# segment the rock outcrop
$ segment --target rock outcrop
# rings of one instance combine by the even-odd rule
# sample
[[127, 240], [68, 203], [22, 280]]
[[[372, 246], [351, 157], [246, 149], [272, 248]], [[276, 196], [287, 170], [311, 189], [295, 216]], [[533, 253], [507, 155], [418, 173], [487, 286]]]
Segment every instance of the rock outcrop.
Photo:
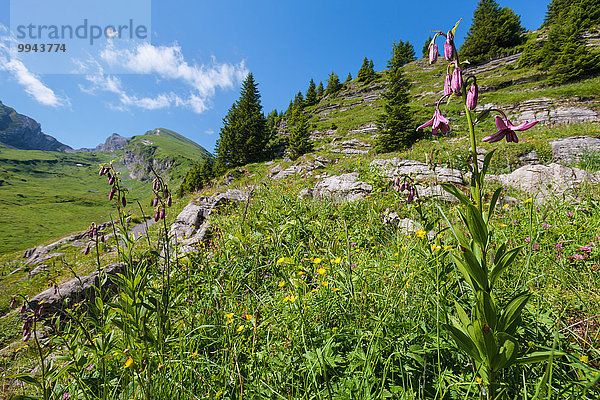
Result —
[[600, 139], [587, 136], [577, 136], [555, 140], [550, 142], [554, 158], [561, 163], [570, 164], [579, 161], [584, 154], [594, 152], [600, 155]]
[[[90, 300], [94, 298], [95, 292], [94, 287], [98, 287], [100, 281], [98, 271], [89, 275], [81, 277], [76, 277], [56, 287], [50, 288], [42, 292], [30, 299], [26, 306], [21, 309], [21, 318], [25, 319], [29, 318], [29, 314], [34, 311], [41, 309], [41, 316], [44, 317], [54, 314], [65, 308], [72, 307], [74, 304], [83, 300]], [[111, 278], [117, 274], [125, 272], [125, 264], [122, 263], [108, 264], [100, 273], [107, 275], [108, 279], [104, 283], [102, 290], [107, 290], [112, 284]]]
[[312, 197], [318, 199], [329, 199], [335, 201], [354, 201], [362, 199], [373, 190], [372, 185], [358, 180], [359, 174], [355, 172], [334, 176], [326, 177], [315, 185], [314, 188], [307, 188], [298, 194], [303, 197]]
[[526, 165], [516, 170], [509, 174], [497, 175], [488, 175], [485, 179], [537, 196], [538, 201], [545, 201], [554, 196], [565, 197], [571, 192], [578, 189], [584, 182], [595, 184], [600, 183], [600, 174], [593, 174], [587, 171], [562, 165], [555, 163], [548, 165]]
[[185, 207], [177, 217], [175, 223], [171, 224], [170, 234], [178, 245], [179, 252], [188, 253], [197, 251], [194, 245], [201, 242], [205, 242], [209, 239], [210, 225], [207, 219], [213, 212], [218, 210], [223, 206], [232, 202], [240, 202], [248, 200], [248, 192], [237, 189], [230, 189], [223, 193], [219, 193], [212, 196], [204, 196], [196, 199]]
[[371, 166], [380, 168], [383, 173], [391, 179], [404, 176], [409, 176], [416, 181], [438, 183], [449, 183], [461, 185], [464, 183], [463, 175], [460, 170], [447, 168], [443, 167], [439, 167], [432, 169], [426, 164], [422, 162], [411, 160], [404, 160], [397, 157], [389, 159], [376, 159], [371, 162]]

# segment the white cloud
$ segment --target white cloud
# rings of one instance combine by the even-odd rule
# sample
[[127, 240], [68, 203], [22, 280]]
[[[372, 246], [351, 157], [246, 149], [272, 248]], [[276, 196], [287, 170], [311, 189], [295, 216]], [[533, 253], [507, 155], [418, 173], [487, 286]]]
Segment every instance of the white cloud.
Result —
[[208, 129], [204, 131], [205, 134], [210, 135], [214, 135], [215, 133], [216, 132], [212, 129]]
[[[28, 94], [41, 104], [54, 107], [66, 105], [70, 105], [69, 99], [60, 97], [50, 88], [44, 84], [38, 76], [28, 70], [24, 63], [11, 54], [10, 44], [11, 38], [7, 36], [0, 36], [0, 70], [6, 71], [12, 74], [18, 84], [22, 86], [27, 94]], [[0, 31], [6, 31], [6, 28], [0, 24]]]
[[105, 74], [99, 63], [95, 62], [96, 73], [85, 77], [93, 87], [80, 86], [81, 90], [87, 93], [94, 93], [99, 90], [118, 94], [121, 106], [132, 106], [149, 110], [172, 107], [182, 107], [190, 109], [195, 113], [201, 113], [208, 109], [211, 98], [215, 95], [216, 89], [230, 89], [241, 82], [249, 72], [243, 61], [236, 65], [228, 64], [218, 64], [213, 57], [211, 66], [203, 65], [192, 65], [186, 61], [180, 47], [176, 45], [168, 46], [156, 46], [145, 43], [137, 45], [134, 49], [117, 49], [110, 43], [100, 54], [101, 60], [110, 66], [118, 66], [132, 73], [147, 75], [156, 75], [161, 78], [178, 81], [189, 87], [190, 92], [186, 95], [182, 95], [171, 92], [158, 94], [153, 97], [139, 97], [125, 91], [119, 78]]

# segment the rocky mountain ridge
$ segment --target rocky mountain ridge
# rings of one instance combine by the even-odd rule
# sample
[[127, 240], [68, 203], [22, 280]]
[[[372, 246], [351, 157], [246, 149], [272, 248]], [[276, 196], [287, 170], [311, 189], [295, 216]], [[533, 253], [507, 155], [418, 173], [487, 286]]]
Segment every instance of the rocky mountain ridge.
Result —
[[4, 105], [0, 100], [0, 144], [10, 148], [29, 150], [36, 150], [64, 152], [73, 150], [70, 146], [63, 144], [53, 137], [42, 132], [40, 123], [29, 117], [18, 113], [13, 109]]

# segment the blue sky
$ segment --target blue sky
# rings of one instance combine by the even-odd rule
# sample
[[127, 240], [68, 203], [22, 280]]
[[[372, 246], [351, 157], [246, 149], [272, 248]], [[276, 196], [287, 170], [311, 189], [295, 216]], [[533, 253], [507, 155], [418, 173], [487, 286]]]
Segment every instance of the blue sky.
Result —
[[[246, 72], [252, 72], [259, 85], [265, 114], [273, 109], [284, 110], [296, 92], [305, 91], [311, 78], [325, 83], [329, 73], [335, 71], [344, 81], [349, 71], [355, 77], [364, 56], [373, 59], [376, 71], [384, 69], [394, 40], [410, 40], [419, 56], [424, 42], [431, 30], [448, 30], [459, 18], [463, 20], [457, 31], [457, 44], [461, 43], [470, 25], [477, 1], [301, 1], [192, 1], [176, 0], [151, 2], [151, 10], [144, 6], [151, 0], [137, 0], [137, 12], [128, 0], [121, 0], [123, 8], [106, 8], [105, 15], [150, 15], [151, 22], [150, 40], [132, 42], [116, 48], [101, 40], [93, 46], [94, 50], [80, 65], [86, 65], [76, 74], [43, 73], [52, 62], [41, 53], [34, 62], [27, 59], [17, 62], [9, 57], [10, 0], [0, 0], [0, 101], [41, 123], [44, 132], [73, 147], [94, 147], [114, 132], [129, 137], [159, 127], [175, 130], [213, 152], [224, 115], [239, 95], [240, 84]], [[511, 1], [498, 1], [518, 13], [525, 29], [537, 29], [542, 23], [548, 1]], [[28, 3], [27, 11], [32, 18], [53, 23], [47, 13]], [[73, 61], [82, 55], [71, 48], [69, 56]], [[53, 3], [46, 0], [26, 0], [31, 3]]]

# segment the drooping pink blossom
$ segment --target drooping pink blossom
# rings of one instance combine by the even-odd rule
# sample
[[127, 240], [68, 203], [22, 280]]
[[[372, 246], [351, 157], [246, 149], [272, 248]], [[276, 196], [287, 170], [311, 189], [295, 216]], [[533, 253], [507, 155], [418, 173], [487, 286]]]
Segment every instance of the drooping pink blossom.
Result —
[[474, 82], [470, 87], [467, 93], [467, 97], [466, 102], [467, 106], [470, 110], [474, 110], [476, 108], [478, 99], [478, 85]]
[[528, 129], [536, 125], [539, 121], [527, 122], [527, 121], [519, 125], [513, 125], [508, 119], [504, 120], [500, 116], [496, 116], [495, 119], [498, 131], [498, 132], [492, 135], [482, 138], [484, 142], [494, 143], [499, 141], [506, 137], [507, 142], [511, 142], [518, 143], [519, 140], [515, 132], [516, 131], [523, 131]]
[[432, 41], [429, 46], [429, 62], [430, 64], [434, 64], [436, 62], [439, 55], [438, 47], [437, 44], [433, 41]]
[[451, 87], [452, 89], [455, 94], [460, 94], [462, 89], [463, 82], [462, 71], [461, 69], [457, 64], [454, 69], [452, 74]]
[[428, 126], [432, 126], [432, 133], [437, 135], [438, 128], [442, 134], [448, 133], [450, 129], [449, 124], [449, 120], [443, 116], [437, 107], [432, 118], [424, 124], [418, 127], [417, 130], [421, 129]]
[[448, 73], [446, 74], [444, 85], [444, 95], [450, 95], [452, 92], [451, 84], [452, 78], [450, 74]]
[[447, 37], [444, 46], [444, 50], [445, 58], [449, 61], [453, 58], [454, 54], [454, 45], [453, 40], [454, 36], [451, 29], [447, 33]]

